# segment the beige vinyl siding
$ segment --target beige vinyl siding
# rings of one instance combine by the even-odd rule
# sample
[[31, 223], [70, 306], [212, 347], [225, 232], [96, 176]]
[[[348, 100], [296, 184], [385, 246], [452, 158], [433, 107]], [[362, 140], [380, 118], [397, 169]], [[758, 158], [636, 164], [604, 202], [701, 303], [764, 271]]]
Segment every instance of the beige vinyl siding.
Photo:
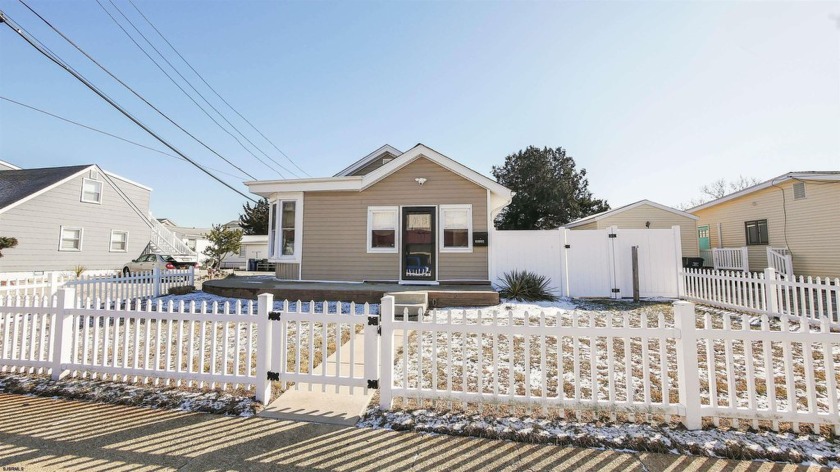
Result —
[[594, 230], [598, 229], [598, 223], [597, 221], [593, 221], [588, 223], [571, 228], [569, 229], [578, 230]]
[[699, 244], [697, 236], [697, 229], [696, 220], [646, 204], [642, 204], [637, 207], [626, 210], [622, 212], [605, 216], [587, 224], [570, 228], [574, 230], [595, 229], [606, 229], [612, 226], [625, 229], [646, 229], [645, 223], [649, 221], [651, 229], [671, 229], [673, 225], [680, 226], [680, 233], [683, 257], [699, 257]]
[[375, 159], [365, 166], [357, 170], [350, 174], [352, 176], [364, 176], [377, 169], [384, 165], [383, 159], [394, 159], [394, 156], [389, 153], [383, 153]]
[[275, 275], [277, 279], [284, 280], [299, 280], [299, 275], [300, 271], [298, 263], [277, 263], [275, 266]]
[[[362, 192], [307, 192], [304, 196], [302, 275], [304, 280], [342, 280], [353, 281], [376, 280], [398, 280], [400, 275], [400, 253], [367, 253], [367, 212], [369, 206], [428, 206], [444, 204], [472, 204], [473, 231], [487, 231], [487, 190], [424, 158], [421, 157]], [[438, 280], [488, 280], [487, 247], [477, 247], [470, 253], [438, 253]], [[422, 187], [415, 181], [416, 177], [424, 177], [428, 180]]]
[[[137, 214], [106, 180], [103, 185], [101, 204], [80, 202], [83, 178], [88, 177], [86, 173], [0, 214], [0, 227], [3, 235], [16, 237], [19, 242], [18, 246], [4, 252], [4, 257], [0, 259], [0, 272], [63, 270], [70, 270], [79, 265], [92, 269], [120, 269], [126, 261], [137, 258], [150, 240], [150, 230], [143, 217]], [[60, 227], [83, 227], [82, 248], [80, 252], [59, 250]], [[112, 230], [128, 231], [127, 252], [110, 252], [110, 239]], [[148, 215], [148, 194], [140, 200], [140, 210], [142, 214]]]
[[[746, 246], [745, 221], [767, 219], [769, 242], [770, 247], [787, 247], [792, 251], [794, 272], [798, 275], [840, 277], [840, 182], [805, 182], [806, 199], [795, 200], [793, 194], [793, 181], [787, 181], [775, 187], [766, 188], [711, 207], [693, 212], [699, 219], [698, 226], [709, 225], [712, 246], [733, 248]], [[748, 246], [750, 268], [753, 272], [767, 268], [766, 245]], [[720, 222], [721, 231], [717, 230]]]

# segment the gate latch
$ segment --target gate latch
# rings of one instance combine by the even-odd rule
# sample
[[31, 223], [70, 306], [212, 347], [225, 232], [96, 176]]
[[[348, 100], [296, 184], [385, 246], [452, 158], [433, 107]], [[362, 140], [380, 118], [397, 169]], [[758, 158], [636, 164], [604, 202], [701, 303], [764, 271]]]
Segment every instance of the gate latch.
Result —
[[268, 314], [268, 319], [272, 321], [277, 321], [281, 320], [282, 311], [270, 311]]
[[268, 371], [267, 374], [267, 380], [270, 381], [279, 381], [280, 379], [279, 372]]
[[367, 382], [367, 388], [372, 389], [378, 389], [379, 387], [379, 380], [377, 379], [368, 379]]

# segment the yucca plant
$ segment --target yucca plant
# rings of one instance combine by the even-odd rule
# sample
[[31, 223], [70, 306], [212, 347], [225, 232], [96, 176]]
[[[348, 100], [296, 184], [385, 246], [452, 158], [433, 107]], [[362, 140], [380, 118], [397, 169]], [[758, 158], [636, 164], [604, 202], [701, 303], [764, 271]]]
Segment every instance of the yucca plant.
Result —
[[551, 292], [553, 289], [549, 286], [551, 278], [528, 271], [522, 270], [523, 271], [516, 270], [505, 273], [500, 279], [500, 289], [499, 293], [502, 298], [523, 301], [555, 301], [559, 298]]

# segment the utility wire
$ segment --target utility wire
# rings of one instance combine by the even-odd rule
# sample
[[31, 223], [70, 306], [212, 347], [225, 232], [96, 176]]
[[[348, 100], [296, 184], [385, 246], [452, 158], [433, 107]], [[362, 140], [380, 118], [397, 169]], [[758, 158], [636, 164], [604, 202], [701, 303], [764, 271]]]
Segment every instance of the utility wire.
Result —
[[[228, 102], [225, 98], [221, 96], [174, 46], [162, 33], [136, 5], [132, 0], [128, 1], [140, 15], [163, 40], [211, 91], [237, 115], [244, 121], [270, 144], [293, 165], [304, 174], [310, 177], [312, 176], [304, 170], [272, 141]], [[273, 162], [277, 162], [272, 159]]]
[[[173, 120], [163, 112], [97, 61], [79, 46], [33, 9], [23, 0], [19, 0], [22, 4], [55, 32], [69, 43], [77, 50], [112, 78], [124, 87], [168, 121], [212, 153], [253, 180], [258, 180], [254, 176], [244, 170], [217, 152]], [[62, 61], [61, 66], [70, 72], [75, 74], [82, 75], [80, 73]], [[46, 48], [53, 56], [57, 57], [59, 56]], [[26, 32], [28, 36], [34, 38], [30, 33]], [[96, 89], [96, 93], [104, 93]], [[40, 44], [40, 40], [34, 39]], [[19, 25], [15, 25], [20, 29]]]
[[125, 116], [171, 150], [192, 164], [204, 173], [228, 188], [252, 202], [256, 203], [256, 200], [232, 186], [210, 172], [162, 138], [109, 97], [101, 91], [84, 77], [70, 67], [58, 56], [50, 53], [38, 45], [35, 40], [31, 39], [29, 34], [25, 34], [18, 24], [10, 18], [2, 11], [0, 11], [0, 22], [5, 24], [40, 53], [69, 73]]
[[[99, 0], [96, 0], [99, 5], [112, 20], [123, 32], [164, 75], [191, 101], [215, 124], [223, 131], [230, 136], [247, 152], [261, 163], [268, 167], [271, 171], [276, 172], [283, 178], [286, 178], [282, 173], [273, 168], [255, 154], [234, 135], [220, 123], [178, 83], [144, 47], [138, 42], [134, 38], [105, 7]], [[204, 98], [159, 51], [121, 10], [111, 1], [112, 5], [123, 18], [151, 47], [156, 53], [162, 57], [165, 62], [203, 99]], [[214, 106], [209, 106], [215, 110]]]
[[[180, 72], [179, 68], [172, 63], [167, 58], [152, 42], [119, 7], [113, 0], [108, 0], [112, 5], [134, 29], [187, 85], [240, 136], [254, 148], [276, 165], [295, 177], [299, 177], [296, 172], [285, 167], [274, 159], [259, 146], [252, 141], [217, 108], [195, 87], [191, 81]], [[162, 37], [161, 33], [151, 24], [150, 20], [143, 15], [136, 6], [132, 4], [138, 12], [153, 29]]]
[[[163, 151], [154, 148], [113, 134], [75, 121], [18, 101], [0, 95], [0, 100], [4, 100], [9, 102], [69, 123], [125, 142], [148, 150], [186, 162], [182, 157]], [[243, 179], [241, 175], [236, 175], [217, 169], [210, 167], [206, 168], [238, 179]]]

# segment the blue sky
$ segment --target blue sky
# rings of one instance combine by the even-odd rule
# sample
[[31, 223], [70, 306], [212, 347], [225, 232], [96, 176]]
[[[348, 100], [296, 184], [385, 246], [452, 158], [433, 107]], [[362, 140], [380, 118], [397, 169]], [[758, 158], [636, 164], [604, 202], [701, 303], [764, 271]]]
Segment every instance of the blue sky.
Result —
[[[645, 198], [673, 206], [699, 196], [698, 187], [718, 178], [754, 177], [765, 179], [793, 170], [840, 170], [840, 5], [836, 2], [244, 2], [134, 1], [216, 90], [312, 176], [329, 176], [386, 142], [404, 150], [420, 141], [487, 175], [507, 155], [529, 145], [563, 147], [588, 174], [591, 191], [615, 207]], [[245, 199], [183, 163], [0, 100], [0, 158], [27, 168], [96, 163], [108, 170], [153, 187], [152, 210], [156, 217], [169, 217], [181, 225], [204, 226], [236, 218]], [[126, 37], [95, 2], [26, 1], [100, 62], [211, 147], [259, 179], [279, 179], [279, 175], [246, 152], [193, 105]], [[159, 144], [6, 28], [0, 29], [0, 95], [160, 149]], [[246, 177], [169, 125], [72, 49], [15, 0], [0, 3], [7, 14], [173, 144], [243, 191]], [[114, 1], [189, 79], [195, 79], [126, 1]], [[276, 161], [294, 168], [204, 88], [194, 84], [235, 124]], [[122, 21], [109, 0], [100, 1]]]

